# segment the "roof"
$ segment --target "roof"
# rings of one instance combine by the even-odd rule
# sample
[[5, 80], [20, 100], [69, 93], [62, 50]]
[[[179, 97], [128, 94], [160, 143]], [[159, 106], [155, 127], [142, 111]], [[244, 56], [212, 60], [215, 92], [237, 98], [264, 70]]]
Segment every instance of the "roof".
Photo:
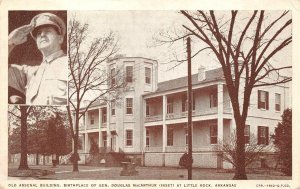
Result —
[[[188, 77], [186, 76], [184, 77], [183, 77], [175, 79], [162, 82], [158, 83], [158, 89], [153, 93], [166, 91], [170, 90], [185, 87], [187, 87], [188, 84], [187, 83]], [[192, 84], [194, 85], [211, 81], [219, 80], [224, 78], [222, 68], [216, 68], [218, 69], [208, 70], [206, 72], [206, 79], [201, 81], [198, 81], [198, 73], [192, 75]]]

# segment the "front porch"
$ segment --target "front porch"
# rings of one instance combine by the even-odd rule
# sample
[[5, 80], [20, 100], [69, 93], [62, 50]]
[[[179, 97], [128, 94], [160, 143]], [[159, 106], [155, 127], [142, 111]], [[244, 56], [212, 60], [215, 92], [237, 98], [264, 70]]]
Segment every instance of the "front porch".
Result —
[[[187, 123], [178, 123], [174, 124], [170, 124], [165, 126], [166, 133], [163, 132], [163, 125], [150, 126], [146, 127], [145, 155], [145, 166], [173, 166], [178, 167], [180, 158], [188, 150], [188, 144]], [[223, 163], [218, 150], [218, 141], [225, 140], [230, 137], [230, 133], [232, 125], [232, 120], [227, 119], [223, 119], [222, 123], [218, 127], [219, 119], [212, 119], [214, 120], [194, 121], [192, 125], [192, 134], [193, 158], [194, 160], [193, 167], [210, 168], [224, 168], [230, 166], [224, 163]]]

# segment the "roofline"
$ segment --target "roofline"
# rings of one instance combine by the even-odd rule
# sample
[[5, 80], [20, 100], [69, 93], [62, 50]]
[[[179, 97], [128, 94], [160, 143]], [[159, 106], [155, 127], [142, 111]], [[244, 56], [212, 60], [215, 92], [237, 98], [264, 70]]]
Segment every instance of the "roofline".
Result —
[[115, 60], [120, 59], [124, 59], [137, 58], [149, 60], [157, 62], [159, 61], [154, 59], [142, 57], [137, 56], [135, 57], [121, 57], [115, 58], [107, 62], [108, 63], [110, 63]]
[[[156, 91], [148, 93], [142, 95], [142, 97], [153, 96], [161, 96], [163, 94], [167, 93], [172, 94], [178, 92], [178, 90], [186, 89], [186, 91], [188, 86], [183, 86], [185, 87], [179, 87], [163, 91], [159, 91], [159, 92]], [[224, 79], [219, 78], [212, 80], [208, 81], [200, 82], [202, 83], [193, 84], [192, 87], [195, 87], [193, 89], [204, 84], [210, 83], [214, 84], [219, 81], [225, 81]], [[203, 86], [205, 87], [209, 86], [207, 85]], [[175, 92], [172, 92], [173, 91]]]

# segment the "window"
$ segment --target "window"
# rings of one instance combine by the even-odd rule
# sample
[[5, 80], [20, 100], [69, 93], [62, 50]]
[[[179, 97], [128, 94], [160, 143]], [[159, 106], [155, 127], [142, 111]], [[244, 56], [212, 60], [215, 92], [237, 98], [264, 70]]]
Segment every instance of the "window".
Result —
[[133, 98], [126, 98], [126, 114], [133, 114]]
[[112, 68], [111, 71], [111, 84], [113, 87], [116, 83], [116, 77], [115, 68]]
[[258, 126], [258, 145], [262, 144], [264, 145], [268, 145], [269, 143], [269, 128], [265, 126]]
[[111, 115], [115, 115], [115, 102], [113, 102], [115, 101], [111, 102]]
[[169, 99], [168, 97], [167, 102], [167, 113], [173, 113], [173, 99]]
[[245, 125], [244, 132], [245, 144], [249, 144], [250, 142], [250, 125]]
[[210, 128], [210, 143], [213, 144], [217, 144], [217, 125], [211, 125]]
[[90, 113], [90, 124], [93, 125], [95, 120], [94, 119], [94, 113]]
[[151, 69], [146, 67], [145, 70], [145, 83], [150, 84], [151, 82]]
[[107, 121], [107, 112], [106, 108], [103, 108], [102, 111], [102, 123], [106, 123]]
[[126, 82], [132, 82], [133, 80], [133, 66], [127, 66], [126, 69]]
[[173, 128], [167, 128], [167, 146], [173, 146]]
[[133, 131], [131, 130], [126, 130], [126, 146], [132, 146], [133, 144]]
[[258, 109], [263, 109], [268, 110], [269, 108], [269, 93], [265, 91], [259, 90], [258, 91]]
[[148, 103], [146, 105], [146, 116], [149, 116], [150, 114], [150, 107]]
[[150, 145], [150, 133], [149, 129], [146, 129], [146, 147], [149, 147]]
[[78, 146], [78, 150], [83, 150], [84, 137], [82, 134], [80, 137], [79, 135]]
[[103, 145], [106, 149], [107, 145], [107, 133], [106, 132], [102, 132], [103, 144]]
[[210, 108], [217, 107], [218, 100], [217, 97], [217, 92], [214, 92], [210, 94]]
[[275, 93], [275, 109], [276, 111], [280, 111], [281, 109], [281, 95], [277, 93]]

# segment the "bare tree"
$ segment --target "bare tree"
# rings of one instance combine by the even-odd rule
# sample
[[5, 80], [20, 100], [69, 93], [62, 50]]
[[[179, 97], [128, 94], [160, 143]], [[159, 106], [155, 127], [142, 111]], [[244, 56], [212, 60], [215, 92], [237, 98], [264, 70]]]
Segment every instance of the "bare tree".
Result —
[[[120, 71], [116, 69], [115, 73], [107, 74], [106, 69], [106, 63], [112, 59], [116, 54], [118, 50], [118, 43], [117, 38], [113, 32], [107, 34], [91, 40], [89, 38], [90, 34], [88, 30], [88, 24], [83, 24], [74, 18], [71, 18], [68, 28], [68, 41], [69, 49], [68, 47], [69, 63], [69, 96], [67, 109], [73, 142], [73, 171], [79, 171], [78, 166], [79, 154], [78, 156], [79, 134], [79, 121], [92, 104], [96, 102], [108, 103], [117, 100], [125, 85]], [[72, 120], [72, 115], [74, 112], [74, 117]]]
[[[217, 150], [222, 152], [222, 159], [227, 162], [233, 165], [234, 169], [238, 165], [238, 161], [236, 152], [237, 138], [235, 132], [234, 132], [232, 133], [231, 133], [230, 137], [225, 140], [221, 141], [218, 141], [218, 145], [216, 146]], [[270, 146], [262, 145], [258, 145], [257, 143], [257, 139], [253, 133], [251, 133], [245, 145], [245, 167], [249, 166], [252, 163], [257, 160], [261, 153], [265, 152], [269, 152], [272, 150]]]
[[[231, 102], [236, 126], [237, 143], [236, 147], [237, 161], [235, 174], [233, 179], [247, 179], [245, 168], [245, 158], [244, 131], [252, 90], [256, 87], [266, 86], [284, 83], [291, 81], [291, 77], [283, 77], [279, 75], [284, 70], [291, 69], [291, 66], [273, 67], [271, 59], [277, 55], [292, 42], [291, 30], [292, 20], [289, 11], [284, 11], [277, 15], [274, 14], [266, 15], [265, 11], [240, 12], [236, 11], [231, 11], [226, 13], [213, 11], [183, 11], [179, 11], [189, 22], [182, 27], [186, 30], [179, 35], [177, 32], [174, 36], [169, 33], [162, 36], [161, 42], [171, 44], [188, 36], [193, 37], [194, 42], [202, 45], [203, 48], [199, 51], [193, 51], [197, 53], [207, 48], [211, 50], [221, 66], [223, 71]], [[277, 75], [276, 79], [263, 82], [269, 75]]]

